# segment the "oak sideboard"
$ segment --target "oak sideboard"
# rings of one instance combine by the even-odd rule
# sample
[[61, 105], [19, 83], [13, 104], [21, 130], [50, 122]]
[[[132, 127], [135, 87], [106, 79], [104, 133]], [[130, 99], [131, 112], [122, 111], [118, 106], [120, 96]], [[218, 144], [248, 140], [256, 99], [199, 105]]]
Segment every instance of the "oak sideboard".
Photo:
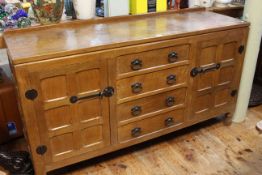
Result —
[[249, 27], [249, 23], [222, 15], [202, 10], [195, 10], [186, 12], [168, 12], [82, 21], [76, 21], [54, 25], [19, 30], [5, 31], [4, 38], [8, 51], [9, 60], [16, 82], [18, 95], [24, 126], [24, 130], [32, 157], [36, 174], [43, 175], [50, 171], [155, 138], [160, 136], [220, 115], [225, 115], [229, 122], [235, 109]]

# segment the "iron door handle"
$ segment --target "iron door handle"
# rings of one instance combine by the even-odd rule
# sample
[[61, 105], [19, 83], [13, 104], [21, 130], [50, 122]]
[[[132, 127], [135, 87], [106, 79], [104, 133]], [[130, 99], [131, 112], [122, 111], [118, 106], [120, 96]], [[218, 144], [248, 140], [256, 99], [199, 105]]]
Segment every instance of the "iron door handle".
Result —
[[190, 74], [191, 74], [192, 77], [194, 77], [201, 73], [205, 73], [211, 71], [217, 70], [220, 69], [221, 65], [222, 64], [219, 63], [215, 64], [209, 67], [196, 67], [192, 69]]
[[74, 96], [70, 97], [70, 102], [73, 104], [78, 102], [79, 101], [87, 99], [95, 98], [100, 97], [100, 98], [105, 97], [110, 97], [114, 95], [114, 88], [112, 87], [108, 87], [103, 90], [103, 91], [92, 95], [81, 97]]

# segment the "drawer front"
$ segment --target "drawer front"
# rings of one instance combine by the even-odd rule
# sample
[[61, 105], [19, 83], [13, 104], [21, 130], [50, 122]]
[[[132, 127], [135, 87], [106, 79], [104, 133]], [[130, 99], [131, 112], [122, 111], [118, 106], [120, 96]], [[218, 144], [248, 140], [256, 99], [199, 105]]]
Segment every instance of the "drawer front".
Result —
[[186, 66], [179, 66], [181, 67], [177, 67], [168, 69], [161, 71], [146, 74], [138, 76], [136, 76], [124, 79], [117, 81], [117, 96], [118, 100], [125, 98], [143, 94], [150, 94], [150, 92], [159, 90], [170, 87], [170, 88], [185, 84], [187, 82], [188, 74], [188, 67]]
[[131, 72], [160, 66], [165, 65], [176, 63], [178, 63], [185, 60], [188, 60], [189, 56], [189, 47], [188, 43], [183, 45], [179, 45], [171, 47], [164, 48], [147, 51], [134, 54], [132, 54], [121, 56], [117, 58], [117, 73], [119, 74], [123, 74]]
[[180, 110], [176, 110], [159, 115], [155, 116], [156, 117], [149, 118], [139, 121], [128, 124], [119, 128], [118, 129], [118, 136], [119, 142], [127, 142], [127, 141], [139, 138], [149, 134], [154, 134], [155, 132], [174, 127], [176, 127], [184, 122], [184, 109], [178, 109]]
[[186, 88], [181, 88], [179, 89], [170, 91], [156, 95], [139, 99], [137, 100], [128, 102], [118, 105], [117, 110], [118, 121], [127, 121], [127, 120], [136, 118], [138, 119], [144, 116], [147, 116], [153, 114], [157, 112], [160, 112], [164, 110], [173, 109], [175, 108], [184, 106], [186, 94]]

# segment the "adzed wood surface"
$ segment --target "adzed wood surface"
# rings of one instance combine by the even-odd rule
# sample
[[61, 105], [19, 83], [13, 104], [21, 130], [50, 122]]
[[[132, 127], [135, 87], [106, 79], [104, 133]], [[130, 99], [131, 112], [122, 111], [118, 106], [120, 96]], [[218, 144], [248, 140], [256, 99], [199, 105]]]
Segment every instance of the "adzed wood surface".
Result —
[[162, 40], [168, 38], [176, 38], [196, 34], [202, 34], [208, 32], [221, 30], [221, 28], [226, 29], [230, 29], [249, 25], [247, 23], [237, 19], [214, 13], [205, 11], [194, 11], [192, 12], [181, 13], [169, 12], [161, 13], [156, 15], [152, 14], [146, 15], [126, 17], [119, 17], [89, 21], [67, 23], [49, 27], [41, 28], [32, 28], [21, 30], [8, 31], [4, 33], [4, 37], [9, 53], [10, 58], [13, 64], [17, 64], [39, 60], [74, 54], [120, 47], [136, 44]]
[[[171, 12], [130, 17], [123, 17], [69, 23], [32, 29], [7, 32], [6, 39], [10, 58], [17, 83], [25, 127], [25, 131], [33, 160], [36, 175], [42, 175], [50, 171], [140, 143], [178, 130], [220, 115], [225, 114], [228, 122], [233, 114], [235, 106], [244, 55], [249, 23], [212, 13], [201, 11], [175, 13]], [[41, 148], [46, 148], [46, 152], [42, 153], [37, 150]], [[154, 102], [153, 95], [158, 98], [160, 102]], [[181, 95], [176, 93], [183, 88]], [[86, 53], [80, 54], [74, 54], [82, 51]], [[126, 118], [120, 117], [126, 114]], [[12, 45], [17, 41], [17, 45]]]

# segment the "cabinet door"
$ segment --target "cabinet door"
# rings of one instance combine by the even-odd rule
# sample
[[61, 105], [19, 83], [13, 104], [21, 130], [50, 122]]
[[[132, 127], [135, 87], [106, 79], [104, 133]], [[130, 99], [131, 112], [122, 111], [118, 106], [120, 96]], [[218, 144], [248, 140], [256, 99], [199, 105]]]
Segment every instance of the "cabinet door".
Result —
[[244, 52], [244, 46], [246, 39], [247, 29], [238, 29], [236, 30], [232, 30], [205, 35], [197, 39], [197, 47], [195, 56], [194, 60], [195, 60], [194, 67], [192, 68], [191, 75], [193, 79], [193, 88], [192, 107], [192, 111], [190, 116], [195, 119], [212, 117], [215, 115], [223, 114], [224, 113], [233, 112], [236, 100], [236, 93], [238, 88], [242, 67], [243, 58]]
[[[83, 55], [78, 57], [72, 57], [55, 61], [47, 61], [27, 66], [27, 68], [30, 84], [27, 88], [32, 91], [27, 91], [27, 101], [33, 101], [31, 110], [35, 110], [37, 120], [35, 124], [38, 128], [42, 147], [42, 152], [47, 147], [47, 152], [43, 153], [46, 163], [53, 162], [68, 158], [102, 148], [110, 144], [109, 115], [109, 109], [108, 98], [101, 97], [101, 93], [107, 86], [107, 67], [106, 60], [103, 61], [96, 56], [87, 56]], [[37, 91], [37, 97], [31, 99]], [[41, 149], [38, 147], [33, 150], [39, 149], [41, 155]]]

